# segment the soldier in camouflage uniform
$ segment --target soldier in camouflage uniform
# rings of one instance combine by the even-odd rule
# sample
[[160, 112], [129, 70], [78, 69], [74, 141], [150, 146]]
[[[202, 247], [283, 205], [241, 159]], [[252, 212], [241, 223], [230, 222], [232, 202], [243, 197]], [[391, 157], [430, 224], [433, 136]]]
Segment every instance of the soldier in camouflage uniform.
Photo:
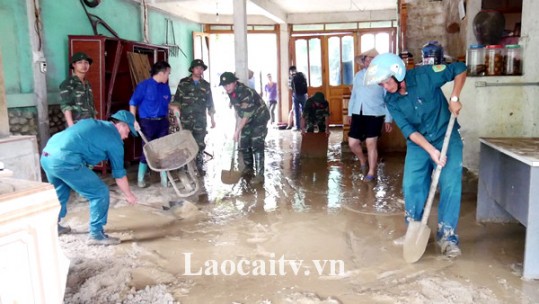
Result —
[[210, 84], [202, 78], [203, 73], [207, 68], [203, 61], [199, 59], [193, 60], [189, 69], [191, 75], [180, 80], [177, 90], [174, 97], [173, 103], [180, 107], [180, 115], [182, 128], [191, 131], [199, 147], [199, 151], [196, 157], [196, 163], [197, 169], [200, 175], [204, 175], [203, 164], [203, 158], [205, 147], [205, 137], [207, 133], [207, 117], [206, 110], [209, 115], [211, 120], [211, 129], [216, 126], [214, 118], [215, 111]]
[[73, 55], [70, 62], [70, 67], [73, 71], [73, 75], [61, 83], [60, 87], [60, 105], [68, 127], [80, 120], [88, 118], [96, 118], [96, 113], [92, 90], [90, 84], [86, 78], [86, 76], [93, 61], [87, 54], [80, 52]]
[[[224, 72], [220, 78], [220, 85], [224, 87], [230, 99], [230, 103], [234, 108], [240, 120], [236, 128], [234, 135], [234, 140], [239, 142], [240, 150], [242, 154], [245, 167], [244, 174], [249, 176], [255, 173], [255, 178], [251, 181], [258, 184], [264, 182], [264, 156], [265, 138], [268, 132], [267, 125], [270, 118], [269, 111], [263, 100], [256, 91], [237, 81], [238, 79], [232, 72]], [[256, 165], [256, 173], [254, 168]]]
[[302, 115], [301, 123], [302, 133], [309, 132], [314, 132], [315, 125], [319, 127], [318, 128], [319, 132], [324, 132], [329, 133], [329, 105], [325, 98], [323, 93], [317, 91], [311, 98], [307, 99]]

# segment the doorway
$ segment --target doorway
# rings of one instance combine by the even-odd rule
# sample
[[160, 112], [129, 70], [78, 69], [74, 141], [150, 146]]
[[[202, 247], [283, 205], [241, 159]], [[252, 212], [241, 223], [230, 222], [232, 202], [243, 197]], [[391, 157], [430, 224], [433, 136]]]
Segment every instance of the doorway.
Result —
[[290, 42], [291, 52], [291, 65], [296, 65], [298, 71], [304, 73], [308, 82], [308, 91], [309, 97], [317, 92], [322, 92], [328, 101], [330, 109], [330, 124], [337, 125], [343, 125], [343, 115], [342, 104], [343, 98], [350, 96], [355, 73], [359, 70], [359, 66], [354, 62], [354, 57], [371, 48], [376, 48], [379, 53], [395, 52], [395, 38], [396, 30], [392, 28], [372, 29], [354, 32], [303, 34], [293, 34]]
[[[235, 52], [234, 48], [235, 42], [234, 34], [229, 32], [225, 33], [197, 33], [198, 35], [194, 35], [195, 55], [199, 52], [203, 59], [210, 63], [207, 71], [205, 72], [204, 77], [211, 83], [214, 102], [219, 119], [227, 121], [232, 121], [234, 117], [229, 107], [226, 94], [223, 88], [219, 86], [219, 76], [226, 71], [235, 72]], [[248, 68], [254, 73], [254, 89], [264, 98], [264, 87], [267, 81], [267, 74], [278, 75], [278, 59], [277, 34], [273, 33], [247, 33], [248, 51]]]

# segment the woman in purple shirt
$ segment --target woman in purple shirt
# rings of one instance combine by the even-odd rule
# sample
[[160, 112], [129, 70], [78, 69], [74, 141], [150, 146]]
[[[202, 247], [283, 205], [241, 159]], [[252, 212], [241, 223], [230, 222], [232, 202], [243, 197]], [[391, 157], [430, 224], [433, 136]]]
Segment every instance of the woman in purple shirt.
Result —
[[264, 91], [265, 89], [266, 99], [267, 101], [270, 114], [270, 118], [271, 124], [274, 124], [275, 120], [275, 109], [277, 102], [277, 83], [272, 81], [272, 75], [269, 73], [267, 74], [268, 82], [265, 86]]

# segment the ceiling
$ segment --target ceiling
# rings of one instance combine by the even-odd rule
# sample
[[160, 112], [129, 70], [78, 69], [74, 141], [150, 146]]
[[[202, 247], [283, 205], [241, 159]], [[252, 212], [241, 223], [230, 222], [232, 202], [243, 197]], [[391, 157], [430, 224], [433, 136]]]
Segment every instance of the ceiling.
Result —
[[[288, 23], [302, 23], [325, 22], [331, 21], [335, 22], [381, 20], [396, 16], [397, 0], [246, 0], [246, 12], [249, 24]], [[234, 11], [233, 4], [235, 0], [146, 0], [147, 4], [176, 16], [200, 23], [231, 23]], [[138, 2], [141, 0], [132, 0]]]

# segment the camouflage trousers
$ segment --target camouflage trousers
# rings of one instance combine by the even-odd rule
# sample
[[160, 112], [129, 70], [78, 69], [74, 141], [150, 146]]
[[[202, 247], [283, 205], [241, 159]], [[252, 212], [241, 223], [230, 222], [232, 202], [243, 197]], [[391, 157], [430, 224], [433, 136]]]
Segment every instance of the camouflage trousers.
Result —
[[[199, 147], [199, 152], [202, 153], [204, 152], [206, 146], [205, 141], [205, 137], [207, 133], [206, 126], [207, 128], [206, 116], [196, 118], [192, 116], [186, 117], [181, 116], [182, 129], [191, 131], [193, 136]], [[171, 134], [180, 130], [173, 115], [169, 115], [169, 119], [171, 122]]]
[[242, 130], [240, 138], [240, 142], [239, 149], [242, 154], [245, 167], [252, 169], [254, 164], [253, 155], [257, 153], [264, 155], [265, 139], [267, 135], [268, 131], [267, 124], [269, 120], [269, 115], [262, 115], [262, 116], [253, 120], [246, 124]]

